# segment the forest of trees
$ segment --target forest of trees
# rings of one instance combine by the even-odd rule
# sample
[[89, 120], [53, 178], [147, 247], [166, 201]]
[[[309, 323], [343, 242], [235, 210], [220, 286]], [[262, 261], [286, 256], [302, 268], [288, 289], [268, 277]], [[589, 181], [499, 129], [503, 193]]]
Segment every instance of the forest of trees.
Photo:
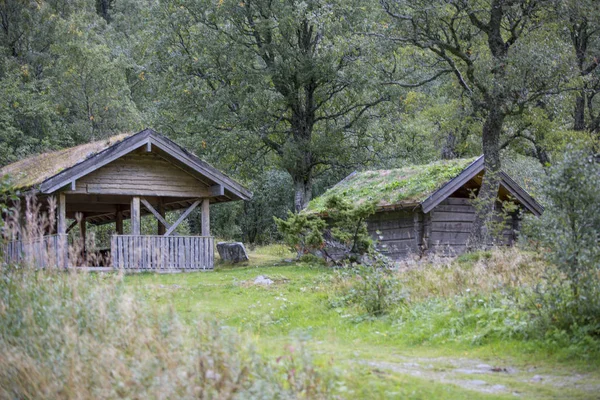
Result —
[[[218, 206], [213, 213], [215, 235], [262, 243], [278, 237], [272, 216], [284, 217], [288, 210], [299, 210], [328, 187], [355, 169], [390, 167], [484, 154], [488, 171], [517, 167], [517, 175], [531, 180], [561, 158], [568, 144], [575, 144], [588, 154], [598, 154], [600, 141], [600, 4], [594, 0], [185, 0], [0, 0], [0, 167], [32, 154], [101, 139], [115, 134], [152, 127], [244, 183], [256, 194], [251, 202]], [[494, 191], [493, 173], [480, 190], [483, 197]]]

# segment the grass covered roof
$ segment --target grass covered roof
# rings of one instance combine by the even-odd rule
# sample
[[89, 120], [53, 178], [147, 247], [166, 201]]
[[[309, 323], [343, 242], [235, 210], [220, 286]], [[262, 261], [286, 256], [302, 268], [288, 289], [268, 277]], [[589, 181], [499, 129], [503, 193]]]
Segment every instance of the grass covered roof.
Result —
[[28, 189], [36, 186], [66, 169], [70, 168], [132, 135], [131, 133], [127, 133], [114, 136], [101, 140], [69, 148], [41, 154], [29, 157], [4, 167], [0, 169], [0, 176], [9, 176], [10, 181], [15, 189]]
[[331, 188], [321, 196], [312, 200], [307, 208], [308, 212], [324, 212], [326, 200], [332, 196], [339, 196], [348, 200], [354, 204], [363, 204], [367, 202], [374, 202], [379, 209], [388, 206], [406, 206], [419, 204], [455, 177], [478, 158], [439, 161], [424, 165], [414, 165], [396, 169], [384, 170], [374, 170], [355, 172]]

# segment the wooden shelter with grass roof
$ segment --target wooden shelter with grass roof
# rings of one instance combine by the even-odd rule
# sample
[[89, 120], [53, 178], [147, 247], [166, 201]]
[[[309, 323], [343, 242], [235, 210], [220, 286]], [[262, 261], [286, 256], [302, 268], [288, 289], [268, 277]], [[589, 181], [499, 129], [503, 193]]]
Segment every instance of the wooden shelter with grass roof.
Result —
[[[115, 136], [95, 142], [28, 158], [2, 168], [0, 174], [8, 177], [13, 187], [19, 191], [21, 199], [34, 195], [43, 212], [47, 211], [48, 198], [53, 198], [56, 205], [56, 224], [48, 229], [47, 235], [39, 240], [43, 248], [53, 254], [58, 264], [69, 266], [90, 265], [89, 257], [79, 258], [67, 254], [67, 234], [72, 227], [79, 226], [82, 238], [86, 236], [86, 223], [94, 225], [114, 224], [114, 234], [111, 238], [110, 251], [106, 250], [109, 267], [130, 270], [211, 270], [214, 264], [214, 240], [210, 233], [210, 204], [251, 199], [252, 192], [172, 141], [149, 128], [135, 134]], [[201, 209], [201, 236], [178, 236], [174, 229], [197, 208]], [[20, 259], [31, 245], [18, 238], [8, 245], [5, 256], [9, 261]], [[153, 215], [157, 221], [156, 233], [152, 235], [141, 235], [141, 215]], [[164, 216], [167, 211], [182, 211], [175, 223], [169, 224]], [[129, 220], [130, 232], [124, 232], [124, 220]], [[45, 260], [36, 260], [36, 264], [44, 266]]]
[[[323, 195], [312, 200], [307, 209], [308, 212], [325, 213], [326, 199], [330, 196], [340, 196], [355, 204], [373, 202], [376, 206], [376, 212], [367, 222], [369, 232], [375, 241], [378, 250], [393, 259], [398, 260], [414, 255], [420, 256], [427, 254], [457, 255], [465, 252], [475, 214], [475, 209], [471, 198], [476, 195], [485, 172], [483, 156], [477, 158], [442, 161], [426, 165], [412, 166], [398, 169], [355, 172], [331, 188]], [[500, 172], [497, 210], [509, 210], [505, 213], [501, 211], [494, 217], [499, 226], [499, 237], [494, 244], [509, 245], [514, 243], [523, 211], [538, 216], [543, 212], [542, 206], [504, 172]], [[504, 207], [510, 203], [515, 207]]]

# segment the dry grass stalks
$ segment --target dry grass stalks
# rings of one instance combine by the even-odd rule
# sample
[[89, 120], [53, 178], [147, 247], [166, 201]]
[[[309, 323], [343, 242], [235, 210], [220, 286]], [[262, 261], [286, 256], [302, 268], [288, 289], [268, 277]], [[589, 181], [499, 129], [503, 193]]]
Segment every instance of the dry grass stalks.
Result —
[[428, 260], [400, 273], [400, 278], [409, 290], [411, 299], [415, 300], [436, 296], [447, 297], [468, 292], [485, 293], [539, 282], [546, 265], [540, 258], [516, 248], [500, 248], [487, 252], [466, 254], [455, 259], [451, 259], [440, 257], [433, 257]]

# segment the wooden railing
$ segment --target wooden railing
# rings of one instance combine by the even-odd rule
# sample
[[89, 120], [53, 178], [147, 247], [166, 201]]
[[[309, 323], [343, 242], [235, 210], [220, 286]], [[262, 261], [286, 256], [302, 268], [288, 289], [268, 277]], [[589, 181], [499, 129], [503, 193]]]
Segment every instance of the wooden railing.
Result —
[[32, 239], [10, 241], [5, 244], [4, 249], [4, 262], [8, 264], [13, 263], [21, 263], [38, 268], [57, 267], [66, 267], [68, 254], [67, 235], [55, 234]]
[[156, 236], [134, 235], [114, 235], [111, 239], [111, 255], [113, 268], [131, 270], [212, 270], [214, 266], [214, 238], [202, 236]]

